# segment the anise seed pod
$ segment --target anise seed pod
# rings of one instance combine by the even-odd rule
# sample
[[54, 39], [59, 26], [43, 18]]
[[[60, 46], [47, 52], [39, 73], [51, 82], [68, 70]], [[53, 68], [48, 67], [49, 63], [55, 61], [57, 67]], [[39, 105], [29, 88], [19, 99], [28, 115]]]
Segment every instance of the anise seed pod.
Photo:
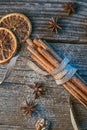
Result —
[[69, 16], [75, 12], [76, 10], [76, 5], [73, 3], [65, 3], [63, 6], [65, 11], [67, 12], [68, 16]]
[[34, 85], [30, 85], [28, 86], [34, 90], [33, 92], [34, 96], [35, 99], [43, 95], [46, 91], [47, 90], [43, 88], [41, 83], [37, 82], [35, 82]]
[[22, 111], [27, 115], [29, 115], [29, 117], [32, 117], [32, 114], [36, 112], [37, 110], [34, 108], [38, 105], [36, 104], [32, 101], [28, 102], [27, 101], [24, 103], [25, 104], [21, 106], [20, 109], [20, 110], [24, 110]]
[[52, 32], [56, 32], [57, 33], [59, 29], [60, 31], [62, 28], [60, 24], [58, 24], [58, 18], [57, 17], [55, 18], [51, 17], [53, 18], [48, 22], [49, 27], [47, 28], [51, 29]]

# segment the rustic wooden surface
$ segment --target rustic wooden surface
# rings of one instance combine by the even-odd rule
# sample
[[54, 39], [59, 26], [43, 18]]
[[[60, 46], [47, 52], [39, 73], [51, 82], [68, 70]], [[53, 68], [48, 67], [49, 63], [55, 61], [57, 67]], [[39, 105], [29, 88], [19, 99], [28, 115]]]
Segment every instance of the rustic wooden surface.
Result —
[[[26, 43], [24, 43], [21, 51], [21, 55], [18, 59], [15, 67], [9, 78], [1, 85], [0, 86], [0, 130], [35, 130], [34, 125], [35, 121], [40, 117], [45, 117], [49, 119], [52, 123], [52, 129], [55, 130], [73, 130], [73, 128], [71, 124], [69, 112], [69, 102], [68, 104], [69, 93], [61, 86], [57, 86], [52, 77], [43, 77], [36, 73], [27, 66], [27, 64], [21, 56], [29, 56], [29, 54], [26, 50]], [[44, 39], [49, 42], [49, 43], [57, 52], [61, 52], [65, 56], [67, 56], [72, 59], [71, 61], [72, 65], [78, 68], [78, 73], [82, 76], [85, 81], [87, 81], [87, 42], [86, 38], [87, 32], [87, 23], [86, 19], [87, 15], [87, 2], [86, 0], [80, 1], [82, 0], [72, 0], [71, 2], [76, 2], [78, 8], [76, 13], [70, 17], [67, 17], [67, 15], [64, 11], [62, 6], [65, 2], [69, 2], [71, 1], [69, 0], [0, 0], [0, 17], [1, 17], [6, 14], [12, 12], [18, 12], [23, 13], [30, 18], [31, 21], [33, 26], [33, 30], [32, 33], [31, 38], [38, 36]], [[36, 101], [39, 105], [39, 113], [36, 115], [31, 119], [30, 119], [23, 114], [19, 109], [20, 105], [25, 99], [29, 99], [32, 98], [32, 91], [27, 85], [34, 82], [39, 81], [43, 82], [44, 86], [48, 88], [48, 90], [45, 95], [37, 100]], [[60, 21], [62, 25], [63, 29], [57, 34], [51, 33], [50, 32], [47, 28], [48, 28], [48, 24], [47, 23], [52, 16], [57, 16], [61, 17]], [[84, 118], [86, 122], [87, 120], [87, 110], [80, 106], [78, 110], [79, 111], [84, 115]], [[5, 66], [0, 66], [0, 78], [1, 78], [5, 71]]]

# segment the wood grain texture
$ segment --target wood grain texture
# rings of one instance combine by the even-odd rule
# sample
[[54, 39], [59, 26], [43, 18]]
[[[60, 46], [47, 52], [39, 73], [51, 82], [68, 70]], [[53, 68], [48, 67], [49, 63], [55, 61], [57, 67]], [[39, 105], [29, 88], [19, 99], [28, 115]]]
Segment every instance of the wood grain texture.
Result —
[[[68, 102], [69, 94], [62, 86], [57, 86], [55, 82], [51, 76], [47, 77], [44, 77], [36, 73], [27, 66], [27, 61], [21, 56], [25, 56], [28, 57], [29, 55], [28, 51], [26, 49], [27, 46], [26, 43], [23, 43], [21, 53], [20, 51], [20, 56], [17, 61], [16, 65], [9, 78], [1, 85], [0, 86], [0, 130], [35, 130], [34, 125], [34, 124], [39, 117], [45, 117], [49, 119], [52, 123], [53, 130], [73, 130], [70, 120], [69, 109], [70, 107]], [[87, 48], [86, 37], [87, 33], [85, 28], [87, 27], [86, 19], [87, 15], [87, 2], [86, 0], [80, 1], [82, 0], [71, 0], [71, 2], [76, 2], [76, 3], [78, 7], [77, 12], [70, 17], [67, 17], [67, 15], [64, 11], [62, 6], [66, 2], [70, 2], [70, 0], [16, 0], [0, 0], [0, 17], [8, 13], [14, 12], [18, 12], [23, 13], [30, 18], [31, 21], [33, 26], [33, 30], [31, 35], [31, 39], [38, 36], [46, 40], [60, 56], [64, 57], [65, 56], [69, 57], [71, 60], [71, 64], [78, 69], [78, 73], [82, 76], [85, 81], [87, 82]], [[21, 112], [20, 112], [19, 108], [21, 104], [25, 99], [29, 99], [33, 98], [32, 95], [32, 89], [30, 89], [27, 85], [34, 82], [39, 81], [43, 82], [43, 86], [48, 88], [46, 89], [48, 89], [45, 95], [37, 100], [35, 101], [40, 105], [38, 106], [39, 112], [39, 113], [35, 115], [34, 114], [32, 119], [29, 119], [27, 115], [27, 117]], [[48, 28], [48, 22], [51, 18], [53, 16], [58, 16], [61, 18], [59, 22], [61, 22], [63, 29], [57, 34], [53, 33], [53, 35]], [[87, 123], [87, 110], [83, 110], [85, 109], [80, 105], [78, 106], [80, 106], [78, 110], [83, 116], [84, 114], [84, 119]], [[6, 66], [4, 65], [5, 66], [0, 66], [0, 77], [1, 79], [6, 70]]]

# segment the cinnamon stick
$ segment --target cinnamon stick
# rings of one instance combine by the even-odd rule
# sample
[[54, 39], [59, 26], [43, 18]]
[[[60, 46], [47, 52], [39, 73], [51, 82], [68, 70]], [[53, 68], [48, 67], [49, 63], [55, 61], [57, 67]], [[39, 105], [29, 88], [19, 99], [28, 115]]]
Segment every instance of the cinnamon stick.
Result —
[[[44, 42], [40, 39], [38, 40], [40, 45], [43, 45], [44, 49], [45, 49], [52, 55], [53, 55], [56, 60], [60, 62], [59, 63], [63, 60], [51, 49], [49, 49], [51, 48], [46, 45], [47, 43], [45, 40]], [[46, 44], [45, 45], [45, 43], [46, 43]]]
[[47, 71], [49, 72], [49, 70], [38, 58], [33, 55], [31, 55], [31, 58], [38, 63], [39, 63], [39, 65]]
[[87, 108], [87, 103], [82, 99], [80, 95], [76, 93], [77, 92], [72, 89], [73, 88], [69, 88], [70, 86], [65, 83], [64, 85], [63, 83], [64, 88], [72, 94], [82, 105], [83, 103], [83, 106]]
[[34, 44], [33, 45], [33, 41], [31, 39], [27, 39], [26, 41], [28, 45], [34, 48], [38, 47]]
[[[75, 83], [83, 91], [87, 94], [87, 89], [86, 86], [80, 80], [75, 77], [70, 80], [71, 82]], [[43, 45], [43, 47], [47, 49], [48, 47], [45, 45], [42, 40], [37, 40], [40, 41], [38, 42], [39, 44], [41, 43], [41, 45]], [[55, 65], [55, 67], [58, 67], [59, 63], [57, 62], [57, 64]], [[48, 55], [48, 57], [47, 57], [48, 60], [51, 57]], [[55, 61], [52, 61], [52, 64], [55, 64]], [[43, 52], [43, 49], [42, 52]], [[39, 43], [39, 42], [41, 42]], [[44, 55], [46, 57], [45, 55]], [[37, 44], [38, 45], [38, 44]]]
[[61, 62], [63, 60], [57, 55], [56, 54], [56, 53], [50, 49], [49, 49], [47, 45], [45, 44], [44, 43], [41, 39], [37, 40], [38, 39], [34, 39], [33, 41], [33, 45], [34, 43], [35, 45], [48, 51], [57, 61]]
[[39, 48], [37, 48], [41, 55], [43, 55], [54, 67], [58, 67], [58, 63], [57, 62], [47, 51], [43, 49], [38, 47]]
[[[56, 67], [60, 64], [57, 62], [55, 62], [56, 58], [56, 54], [47, 47], [43, 42], [39, 40], [39, 41], [36, 39], [34, 39], [33, 42], [37, 47], [37, 51], [36, 51], [32, 48], [29, 46], [28, 50], [29, 48], [29, 51], [35, 56], [32, 56], [33, 58], [34, 59], [41, 64], [44, 64], [42, 65], [43, 67], [43, 68], [49, 72], [50, 72], [56, 68], [54, 67]], [[70, 81], [69, 81], [62, 85], [71, 93], [72, 93], [72, 95], [78, 99], [83, 105], [87, 107], [87, 91], [86, 86], [82, 83], [76, 78], [71, 78]], [[55, 60], [53, 60], [53, 57], [51, 57], [50, 53], [51, 55], [52, 53], [55, 58]], [[47, 54], [47, 50], [49, 50], [50, 54], [48, 53]], [[44, 52], [43, 50], [44, 48]], [[39, 50], [39, 54], [38, 52]], [[51, 60], [48, 60], [49, 59]]]
[[35, 39], [34, 38], [33, 42], [35, 45], [44, 49], [48, 48], [47, 47], [45, 44], [41, 44], [41, 42], [39, 40]]
[[74, 90], [87, 102], [87, 97], [80, 89], [79, 90], [77, 86], [76, 88], [76, 86], [72, 84], [73, 83], [69, 81], [65, 83], [68, 84], [72, 89], [73, 87], [73, 91]]
[[76, 86], [80, 89], [87, 95], [87, 88], [80, 80], [75, 77], [73, 77], [73, 81], [71, 78], [71, 82], [75, 83]]
[[[86, 95], [82, 93], [81, 90], [76, 87], [74, 86], [76, 85], [71, 84], [73, 83], [69, 81], [66, 83], [74, 89], [72, 90], [75, 90], [81, 97], [82, 95], [82, 97], [86, 102], [87, 100], [87, 96], [84, 96]], [[42, 49], [38, 49], [39, 51], [45, 58], [50, 59], [50, 56], [48, 55], [49, 56], [43, 55], [43, 53]], [[54, 64], [56, 63], [54, 62], [53, 62]], [[58, 64], [57, 63], [57, 65], [58, 65]]]
[[28, 46], [28, 50], [36, 57], [44, 64], [46, 65], [46, 66], [49, 70], [49, 72], [53, 70], [53, 66], [45, 59], [44, 60], [44, 56], [43, 58], [37, 51], [35, 51], [32, 47]]
[[[38, 48], [38, 51], [46, 58], [47, 58], [48, 61], [53, 65], [55, 65], [55, 67], [58, 67], [59, 64], [56, 62], [55, 64], [55, 59], [54, 61], [50, 55], [47, 54], [49, 53], [45, 53], [47, 52], [42, 50], [44, 49]], [[79, 87], [83, 92], [85, 91], [86, 92], [87, 90], [85, 86], [84, 87], [82, 83], [77, 80], [79, 79], [73, 78], [72, 77], [71, 82], [76, 84], [78, 88]], [[87, 96], [85, 96], [85, 99], [87, 99]], [[76, 89], [78, 90], [77, 87]], [[49, 61], [49, 59], [50, 59], [50, 60]], [[80, 90], [80, 92], [81, 92], [81, 91]], [[82, 95], [83, 95], [83, 94], [82, 93]], [[86, 94], [87, 94], [87, 93], [86, 93]]]

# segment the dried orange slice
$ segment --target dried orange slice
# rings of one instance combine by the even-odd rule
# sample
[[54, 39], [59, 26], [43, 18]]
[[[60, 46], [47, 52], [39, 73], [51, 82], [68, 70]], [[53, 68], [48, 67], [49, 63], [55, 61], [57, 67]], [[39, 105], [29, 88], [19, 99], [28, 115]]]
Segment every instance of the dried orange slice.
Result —
[[8, 28], [10, 30], [14, 33], [17, 38], [17, 39], [19, 43], [26, 41], [26, 40], [31, 33], [32, 28], [30, 20], [24, 15], [19, 13], [12, 13], [8, 14], [2, 17], [0, 21], [2, 27]]
[[9, 30], [5, 28], [2, 28], [1, 26], [0, 31], [0, 64], [2, 64], [6, 63], [12, 58], [16, 51], [17, 47], [17, 43], [16, 38], [13, 33]]

